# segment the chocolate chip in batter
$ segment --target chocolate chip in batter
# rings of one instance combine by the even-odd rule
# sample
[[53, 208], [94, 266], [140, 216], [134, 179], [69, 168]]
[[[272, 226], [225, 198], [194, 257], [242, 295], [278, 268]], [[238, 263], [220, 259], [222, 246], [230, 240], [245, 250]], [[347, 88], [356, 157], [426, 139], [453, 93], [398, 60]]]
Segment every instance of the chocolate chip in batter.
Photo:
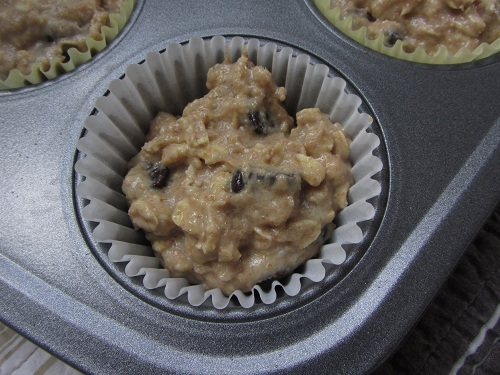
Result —
[[147, 169], [149, 176], [153, 182], [152, 183], [152, 188], [160, 189], [166, 186], [170, 173], [169, 169], [158, 162], [154, 164], [148, 163]]
[[385, 34], [386, 36], [385, 41], [386, 43], [385, 44], [390, 47], [394, 46], [398, 39], [399, 40], [403, 40], [404, 38], [404, 36], [399, 32], [395, 30], [389, 29], [388, 29]]
[[285, 179], [287, 185], [291, 192], [292, 192], [300, 188], [301, 182], [301, 178], [299, 174], [287, 172], [273, 171], [258, 168], [256, 169], [252, 169], [245, 171], [238, 169], [233, 175], [231, 179], [231, 184], [230, 188], [232, 193], [239, 193], [248, 186], [254, 192], [260, 189], [272, 189], [275, 185], [278, 179]]
[[274, 127], [273, 123], [269, 119], [266, 113], [261, 111], [252, 111], [248, 113], [248, 118], [253, 129], [256, 134], [262, 135], [266, 135], [270, 133]]
[[376, 20], [376, 18], [371, 14], [373, 13], [367, 12], [366, 13], [366, 17], [369, 22], [375, 22]]
[[301, 186], [301, 179], [300, 174], [291, 172], [272, 171], [263, 169], [256, 169], [258, 170], [253, 170], [248, 173], [248, 185], [252, 187], [258, 189], [265, 185], [267, 189], [268, 188], [272, 188], [280, 178], [285, 180], [290, 191], [294, 191]]
[[245, 185], [243, 178], [243, 174], [241, 170], [237, 170], [234, 174], [231, 181], [231, 191], [235, 193], [239, 193], [240, 192], [244, 189]]
[[67, 49], [64, 49], [61, 55], [64, 59], [63, 58], [63, 62], [67, 62], [70, 61], [71, 57], [70, 57]]
[[271, 186], [276, 182], [277, 176], [281, 174], [279, 173], [265, 172], [258, 172], [254, 174], [253, 172], [249, 172], [248, 179], [250, 183], [255, 181], [260, 183], [265, 182], [269, 184]]

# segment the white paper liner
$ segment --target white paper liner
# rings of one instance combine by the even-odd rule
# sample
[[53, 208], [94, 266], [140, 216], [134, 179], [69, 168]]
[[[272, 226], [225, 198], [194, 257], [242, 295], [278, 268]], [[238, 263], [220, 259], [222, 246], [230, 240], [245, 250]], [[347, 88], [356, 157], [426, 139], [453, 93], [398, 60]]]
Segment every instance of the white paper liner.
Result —
[[[291, 47], [279, 48], [275, 43], [262, 43], [256, 39], [245, 40], [239, 37], [228, 39], [218, 35], [208, 40], [196, 38], [183, 45], [170, 43], [164, 52], [150, 52], [143, 63], [127, 66], [125, 78], [112, 81], [109, 86], [109, 94], [98, 99], [95, 106], [98, 111], [86, 120], [87, 134], [79, 140], [77, 147], [85, 156], [76, 163], [74, 170], [83, 177], [76, 190], [78, 196], [89, 201], [82, 211], [83, 219], [98, 224], [91, 234], [97, 242], [110, 245], [108, 256], [112, 262], [127, 262], [125, 273], [128, 277], [144, 276], [142, 282], [146, 289], [163, 287], [166, 298], [175, 299], [185, 294], [191, 305], [211, 304], [219, 310], [230, 305], [231, 296], [235, 297], [241, 306], [249, 308], [255, 304], [256, 294], [264, 304], [271, 304], [277, 300], [276, 285], [280, 286], [288, 296], [295, 296], [301, 291], [303, 277], [315, 282], [322, 282], [326, 272], [324, 264], [340, 265], [346, 260], [346, 253], [342, 245], [360, 243], [364, 235], [358, 223], [372, 219], [376, 210], [368, 200], [380, 194], [380, 184], [372, 177], [382, 169], [382, 161], [372, 153], [381, 142], [376, 135], [365, 130], [372, 124], [372, 117], [359, 111], [361, 98], [345, 92], [346, 82], [339, 77], [331, 77], [327, 66], [313, 63], [310, 57], [304, 54], [294, 55]], [[285, 105], [290, 114], [305, 108], [317, 107], [329, 115], [332, 121], [341, 123], [352, 138], [350, 158], [354, 183], [348, 194], [349, 205], [336, 217], [337, 226], [330, 242], [321, 248], [317, 257], [306, 262], [299, 273], [295, 273], [284, 279], [276, 280], [265, 290], [257, 284], [249, 294], [236, 291], [227, 298], [218, 288], [207, 291], [200, 285], [191, 285], [185, 278], [171, 278], [168, 270], [162, 268], [141, 231], [134, 230], [127, 213], [128, 206], [121, 187], [127, 168], [127, 162], [140, 150], [151, 121], [160, 110], [180, 114], [185, 105], [206, 93], [206, 77], [208, 69], [228, 57], [235, 62], [245, 49], [253, 62], [269, 68], [278, 86], [285, 86], [288, 92]]]

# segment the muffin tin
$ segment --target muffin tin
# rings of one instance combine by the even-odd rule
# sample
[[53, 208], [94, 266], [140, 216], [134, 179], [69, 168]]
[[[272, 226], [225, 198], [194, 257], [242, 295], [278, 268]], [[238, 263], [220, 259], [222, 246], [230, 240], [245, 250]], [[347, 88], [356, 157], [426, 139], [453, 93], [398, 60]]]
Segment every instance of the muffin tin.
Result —
[[[500, 83], [500, 55], [458, 66], [434, 66], [404, 62], [364, 48], [331, 27], [309, 1], [256, 1], [169, 2], [150, 0], [138, 2], [126, 28], [105, 51], [70, 73], [37, 86], [0, 92], [2, 135], [1, 227], [0, 258], [0, 319], [30, 339], [82, 371], [92, 373], [330, 373], [356, 374], [369, 372], [391, 354], [428, 304], [500, 198]], [[136, 281], [121, 276], [96, 254], [91, 225], [82, 221], [79, 212], [83, 203], [74, 194], [79, 178], [73, 167], [79, 156], [75, 147], [97, 99], [106, 93], [109, 82], [123, 75], [128, 65], [141, 62], [150, 51], [160, 51], [172, 43], [184, 43], [195, 37], [209, 38], [215, 35], [252, 37], [284, 45], [312, 56], [348, 82], [348, 89], [363, 99], [363, 108], [375, 118], [371, 129], [382, 141], [378, 150], [384, 166], [378, 177], [382, 187], [375, 216], [358, 248], [361, 255], [342, 273], [331, 271], [324, 282], [307, 286], [298, 296], [281, 298], [279, 303], [247, 309], [237, 306], [220, 311], [205, 305], [195, 308], [185, 303], [166, 300], [161, 292], [139, 290]]]

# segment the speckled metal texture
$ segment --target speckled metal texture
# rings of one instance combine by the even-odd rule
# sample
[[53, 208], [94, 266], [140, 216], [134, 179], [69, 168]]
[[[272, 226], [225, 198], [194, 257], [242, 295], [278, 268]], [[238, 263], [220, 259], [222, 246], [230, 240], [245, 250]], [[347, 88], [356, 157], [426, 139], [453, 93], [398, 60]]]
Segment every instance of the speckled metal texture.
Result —
[[[78, 369], [90, 373], [297, 373], [354, 374], [367, 373], [391, 353], [418, 318], [500, 198], [500, 82], [500, 56], [461, 66], [429, 66], [396, 60], [359, 46], [328, 25], [308, 1], [251, 1], [170, 2], [159, 0], [139, 1], [127, 27], [105, 52], [67, 75], [34, 87], [0, 92], [1, 159], [0, 204], [0, 319]], [[169, 43], [215, 35], [255, 37], [290, 45], [333, 67], [364, 100], [374, 117], [387, 159], [383, 175], [383, 207], [376, 213], [377, 228], [367, 235], [366, 252], [356, 265], [336, 283], [290, 303], [260, 308], [259, 312], [167, 309], [160, 300], [161, 295], [144, 298], [111, 274], [95, 256], [77, 217], [78, 203], [74, 198], [76, 142], [82, 134], [84, 119], [93, 111], [94, 101], [105, 93], [109, 82], [123, 74], [127, 65], [141, 61], [148, 52], [161, 50]]]

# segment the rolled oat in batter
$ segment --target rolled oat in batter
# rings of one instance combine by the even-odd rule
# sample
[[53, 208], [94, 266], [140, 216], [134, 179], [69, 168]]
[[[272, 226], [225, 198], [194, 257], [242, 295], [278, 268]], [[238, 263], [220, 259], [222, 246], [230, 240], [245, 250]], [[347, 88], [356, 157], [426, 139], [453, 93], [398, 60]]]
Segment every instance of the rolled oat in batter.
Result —
[[26, 75], [30, 74], [32, 65], [39, 62], [43, 71], [47, 70], [50, 65], [50, 58], [57, 57], [62, 63], [68, 57], [64, 55], [69, 48], [74, 47], [81, 51], [86, 51], [87, 47], [85, 42], [86, 38], [101, 40], [101, 27], [109, 24], [109, 13], [120, 13], [121, 0], [0, 0], [0, 79], [5, 79], [11, 70], [17, 69]]
[[184, 277], [196, 284], [201, 284], [207, 289], [220, 288], [227, 296], [236, 290], [247, 291], [263, 280], [288, 274], [301, 264], [315, 255], [331, 231], [336, 213], [347, 205], [347, 192], [351, 183], [350, 164], [348, 160], [350, 140], [339, 123], [333, 123], [317, 109], [306, 109], [296, 113], [296, 126], [282, 105], [287, 90], [276, 86], [269, 71], [253, 64], [244, 56], [234, 63], [225, 62], [210, 68], [207, 80], [208, 94], [188, 104], [179, 118], [167, 113], [161, 113], [153, 120], [144, 147], [130, 162], [130, 169], [124, 180], [123, 189], [130, 204], [129, 214], [135, 226], [144, 230], [157, 255], [173, 277]]
[[330, 0], [331, 8], [341, 7], [341, 18], [353, 17], [353, 29], [356, 30], [363, 26], [367, 27], [367, 38], [374, 39], [380, 34], [384, 34], [386, 46], [393, 46], [397, 40], [402, 40], [403, 48], [406, 52], [413, 52], [420, 44], [429, 55], [436, 52], [440, 46], [445, 46], [449, 53], [453, 54], [463, 47], [473, 50], [482, 43], [491, 43], [500, 37], [500, 0]]

